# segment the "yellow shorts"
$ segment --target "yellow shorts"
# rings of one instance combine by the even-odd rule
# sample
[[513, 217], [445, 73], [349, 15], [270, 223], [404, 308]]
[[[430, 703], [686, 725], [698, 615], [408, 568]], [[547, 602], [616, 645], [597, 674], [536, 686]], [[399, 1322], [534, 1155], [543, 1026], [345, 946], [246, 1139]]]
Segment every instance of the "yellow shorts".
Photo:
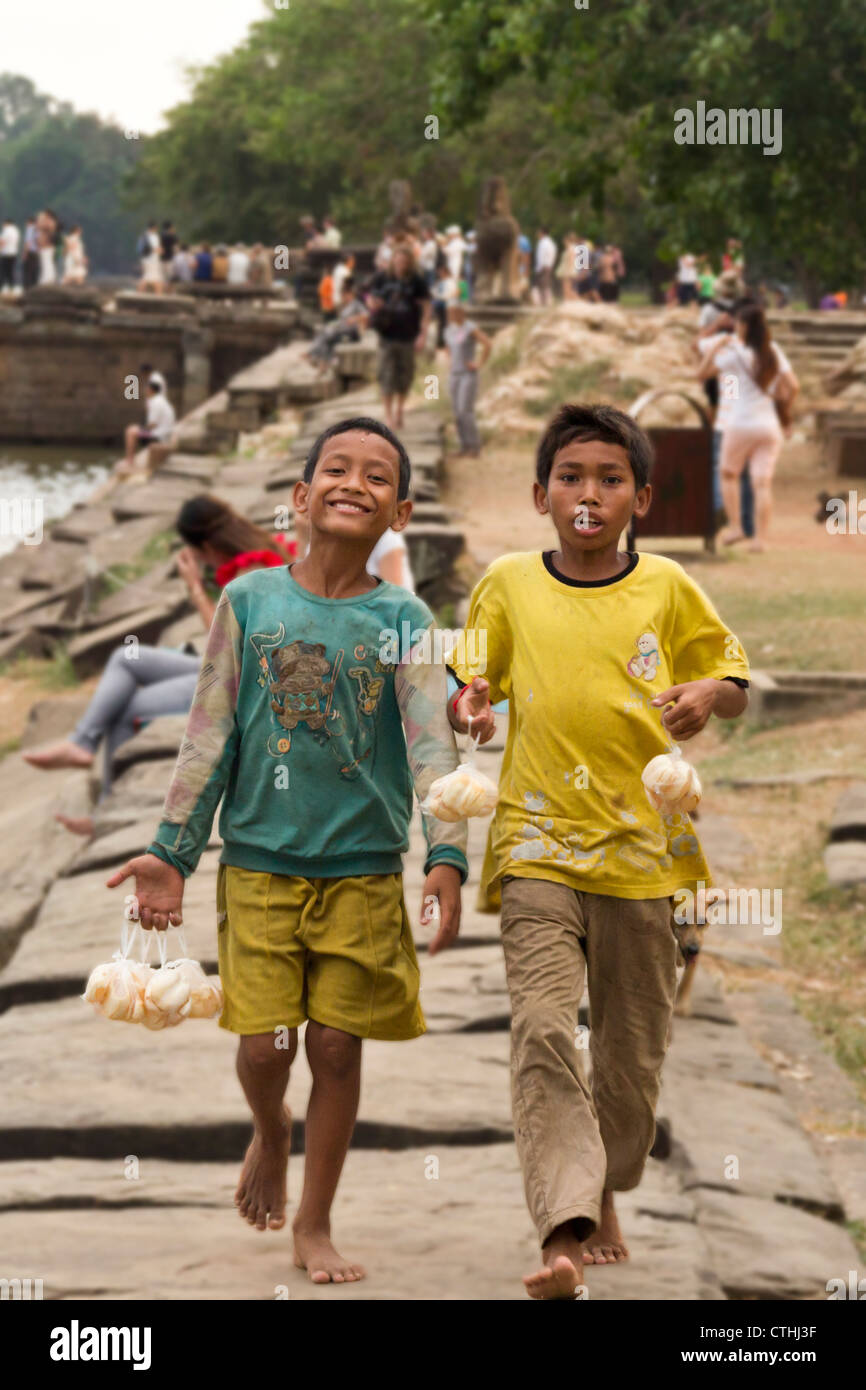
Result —
[[281, 1026], [293, 1028], [309, 1019], [360, 1037], [390, 1040], [411, 1039], [427, 1031], [419, 1001], [419, 968], [404, 900], [401, 874], [306, 879], [218, 864], [217, 897], [219, 968], [226, 1002], [219, 1025], [241, 1035], [269, 1033]]

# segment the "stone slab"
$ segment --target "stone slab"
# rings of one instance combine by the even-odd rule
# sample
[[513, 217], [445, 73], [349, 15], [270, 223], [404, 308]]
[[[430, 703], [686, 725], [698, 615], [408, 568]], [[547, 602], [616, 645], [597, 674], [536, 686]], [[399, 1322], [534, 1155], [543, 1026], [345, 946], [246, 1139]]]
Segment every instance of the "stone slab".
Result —
[[[137, 1182], [123, 1178], [123, 1154], [114, 1163], [57, 1160], [2, 1165], [6, 1211], [0, 1211], [0, 1237], [7, 1267], [44, 1280], [44, 1298], [102, 1300], [272, 1300], [278, 1292], [292, 1301], [526, 1301], [521, 1277], [538, 1265], [536, 1237], [527, 1214], [513, 1145], [444, 1149], [412, 1148], [395, 1152], [350, 1151], [335, 1202], [334, 1225], [338, 1246], [364, 1265], [368, 1278], [352, 1286], [314, 1286], [292, 1263], [289, 1231], [262, 1233], [250, 1229], [232, 1208], [239, 1164], [177, 1164], [142, 1159]], [[662, 1299], [671, 1301], [720, 1298], [721, 1290], [707, 1263], [701, 1236], [670, 1171], [650, 1161], [640, 1189], [623, 1195], [620, 1208], [633, 1254], [628, 1264], [597, 1268], [586, 1275], [590, 1301]], [[301, 1181], [300, 1160], [290, 1166], [290, 1210], [296, 1205]], [[77, 1201], [93, 1204], [90, 1210], [68, 1210]], [[39, 1209], [53, 1196], [60, 1210]]]
[[834, 807], [830, 825], [831, 832], [838, 834], [844, 830], [853, 829], [862, 833], [866, 832], [866, 783], [856, 782], [848, 786]]
[[155, 477], [141, 485], [127, 484], [117, 490], [112, 499], [111, 510], [116, 521], [136, 520], [146, 516], [170, 517], [176, 515], [184, 501], [201, 491], [201, 481], [187, 477], [160, 477]]
[[[133, 1127], [150, 1131], [200, 1126], [205, 1140], [228, 1125], [248, 1125], [248, 1110], [234, 1070], [236, 1038], [211, 1020], [197, 1020], [159, 1032], [101, 1019], [78, 998], [14, 1006], [0, 1017], [0, 1072], [4, 1077], [4, 1124], [6, 1131], [89, 1130], [101, 1130], [100, 1144], [112, 1130]], [[453, 1140], [484, 1142], [511, 1137], [508, 1035], [500, 1033], [428, 1034], [405, 1044], [368, 1041], [359, 1120], [387, 1140], [392, 1129]], [[306, 1058], [300, 1054], [289, 1085], [289, 1103], [301, 1114], [310, 1083]], [[105, 958], [105, 930], [101, 930], [92, 965]], [[186, 943], [194, 953], [199, 951], [197, 935]], [[158, 1078], [159, 1084], [141, 1086], [143, 1077]]]
[[866, 1222], [866, 1104], [860, 1099], [854, 1079], [838, 1066], [832, 1054], [781, 986], [762, 985], [760, 989], [727, 990], [726, 999], [742, 1030], [773, 1066], [781, 1091], [818, 1149], [839, 1193], [849, 1219]]
[[169, 595], [154, 604], [81, 634], [70, 641], [67, 649], [72, 666], [79, 678], [101, 671], [116, 647], [122, 646], [127, 636], [134, 635], [140, 643], [153, 644], [158, 640], [165, 627], [177, 617], [187, 601], [185, 586], [184, 593], [177, 592], [173, 598]]
[[866, 841], [851, 840], [831, 843], [824, 850], [824, 862], [828, 883], [833, 886], [844, 886], [866, 882]]
[[[87, 843], [65, 871], [65, 877], [70, 878], [97, 869], [105, 868], [109, 872], [131, 858], [144, 853], [157, 828], [157, 820], [151, 812], [145, 819], [139, 819]], [[208, 847], [221, 845], [220, 837], [211, 835]]]
[[193, 479], [203, 485], [210, 486], [215, 480], [223, 465], [223, 460], [215, 455], [191, 454], [175, 453], [158, 469], [160, 477], [180, 477]]
[[[702, 1056], [699, 1043], [693, 1051], [688, 1040], [694, 1029], [703, 1034], [709, 1026], [698, 1021], [676, 1019], [673, 1041], [664, 1066], [660, 1105], [669, 1118], [675, 1140], [686, 1151], [688, 1170], [685, 1187], [730, 1188], [740, 1194], [790, 1203], [834, 1217], [842, 1216], [840, 1198], [825, 1166], [779, 1091], [723, 1079], [714, 1072], [711, 1058]], [[726, 1029], [733, 1050], [747, 1045], [738, 1029]], [[745, 1058], [746, 1076], [754, 1067]]]
[[[22, 748], [28, 749], [68, 736], [84, 713], [90, 700], [90, 694], [68, 692], [61, 700], [54, 697], [37, 700], [31, 705], [21, 740]], [[40, 771], [39, 776], [43, 779], [50, 775]], [[41, 786], [45, 789], [50, 785], [43, 780]]]
[[860, 1262], [857, 1250], [846, 1229], [784, 1203], [762, 1200], [756, 1197], [703, 1189], [692, 1194], [696, 1201], [698, 1227], [705, 1240], [711, 1262], [729, 1299], [817, 1300], [827, 1298], [827, 1282], [833, 1278], [847, 1279], [849, 1269], [857, 1269]]
[[121, 744], [115, 752], [114, 765], [118, 775], [133, 762], [155, 759], [176, 759], [186, 729], [188, 714], [161, 716], [153, 719], [132, 738]]

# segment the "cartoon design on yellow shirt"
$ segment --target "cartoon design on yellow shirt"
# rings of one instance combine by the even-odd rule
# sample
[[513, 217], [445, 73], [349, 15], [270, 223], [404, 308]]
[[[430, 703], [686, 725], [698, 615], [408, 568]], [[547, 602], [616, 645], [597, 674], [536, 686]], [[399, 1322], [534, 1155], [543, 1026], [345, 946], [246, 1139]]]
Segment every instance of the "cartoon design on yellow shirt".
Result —
[[650, 630], [641, 634], [636, 641], [637, 655], [631, 658], [627, 664], [627, 669], [630, 675], [637, 679], [654, 680], [657, 673], [660, 661], [656, 636]]

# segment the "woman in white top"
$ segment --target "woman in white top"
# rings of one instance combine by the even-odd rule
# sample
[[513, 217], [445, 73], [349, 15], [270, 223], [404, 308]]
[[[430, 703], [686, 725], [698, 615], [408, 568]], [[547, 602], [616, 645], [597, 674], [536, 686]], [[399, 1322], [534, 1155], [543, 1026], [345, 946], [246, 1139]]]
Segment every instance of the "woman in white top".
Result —
[[138, 288], [140, 292], [145, 292], [151, 286], [155, 292], [162, 293], [165, 289], [165, 278], [161, 254], [161, 241], [155, 224], [151, 224], [145, 234], [145, 240], [149, 250], [141, 259], [141, 278]]
[[746, 304], [736, 312], [736, 333], [718, 338], [707, 353], [698, 372], [702, 380], [719, 374], [720, 396], [726, 400], [725, 426], [722, 440], [721, 473], [723, 499], [729, 525], [721, 538], [726, 545], [742, 540], [739, 478], [748, 461], [756, 502], [756, 537], [749, 548], [760, 552], [766, 548], [772, 505], [772, 479], [784, 436], [775, 401], [791, 405], [800, 385], [784, 352], [771, 339], [763, 311], [757, 304]]
[[63, 284], [84, 284], [86, 279], [88, 262], [86, 257], [80, 225], [75, 225], [66, 236], [64, 244], [64, 267]]
[[411, 568], [407, 546], [402, 534], [388, 529], [375, 545], [369, 557], [366, 568], [371, 575], [400, 586], [414, 593], [414, 579]]

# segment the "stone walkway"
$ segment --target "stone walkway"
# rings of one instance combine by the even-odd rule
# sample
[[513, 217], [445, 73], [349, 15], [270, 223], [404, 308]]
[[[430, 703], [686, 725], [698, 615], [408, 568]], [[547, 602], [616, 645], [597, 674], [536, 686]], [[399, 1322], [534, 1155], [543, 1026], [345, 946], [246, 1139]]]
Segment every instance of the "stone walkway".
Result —
[[[46, 776], [15, 762], [15, 793], [0, 808], [0, 863], [14, 906], [0, 922], [0, 948], [9, 960], [0, 977], [0, 1069], [5, 1079], [0, 1148], [0, 1277], [43, 1278], [46, 1298], [137, 1299], [524, 1299], [520, 1278], [538, 1258], [514, 1153], [509, 1106], [508, 1004], [496, 918], [475, 911], [473, 884], [466, 889], [462, 937], [456, 949], [428, 960], [425, 932], [418, 930], [427, 1036], [408, 1044], [367, 1043], [359, 1122], [333, 1217], [340, 1247], [367, 1266], [370, 1279], [352, 1288], [313, 1287], [292, 1265], [287, 1233], [254, 1233], [235, 1215], [231, 1199], [249, 1132], [249, 1117], [234, 1070], [235, 1039], [212, 1023], [195, 1022], [159, 1034], [98, 1020], [78, 997], [90, 968], [116, 949], [123, 893], [104, 888], [109, 873], [151, 840], [186, 718], [156, 720], [123, 749], [114, 799], [102, 812], [94, 840], [83, 846], [46, 819]], [[708, 940], [707, 960], [698, 971], [692, 1018], [676, 1020], [659, 1109], [661, 1141], [640, 1186], [618, 1204], [633, 1256], [628, 1264], [589, 1273], [593, 1300], [823, 1299], [828, 1281], [858, 1267], [858, 1254], [842, 1222], [862, 1197], [852, 1185], [843, 1198], [824, 1156], [802, 1126], [796, 1101], [764, 1046], [722, 993]], [[184, 909], [189, 952], [212, 964], [215, 950], [215, 889], [219, 844], [216, 833], [186, 891]], [[734, 864], [741, 849], [730, 826], [706, 813], [701, 830], [712, 862]], [[423, 851], [417, 822], [406, 864], [407, 899], [414, 922], [420, 906]], [[296, 1151], [302, 1148], [308, 1072], [301, 1058], [290, 1086]], [[68, 728], [69, 702], [59, 714], [45, 701], [31, 730], [33, 742]], [[228, 465], [219, 488], [273, 483], [272, 469]], [[88, 773], [55, 774], [69, 802], [83, 794]], [[486, 825], [472, 822], [470, 856], [478, 875]], [[760, 938], [719, 946], [753, 955], [772, 949]], [[303, 1159], [295, 1157], [290, 1174], [290, 1201], [298, 1201]], [[486, 771], [497, 774], [497, 744], [479, 753]], [[318, 409], [311, 430], [339, 408], [334, 400]], [[183, 619], [170, 641], [195, 626]]]

